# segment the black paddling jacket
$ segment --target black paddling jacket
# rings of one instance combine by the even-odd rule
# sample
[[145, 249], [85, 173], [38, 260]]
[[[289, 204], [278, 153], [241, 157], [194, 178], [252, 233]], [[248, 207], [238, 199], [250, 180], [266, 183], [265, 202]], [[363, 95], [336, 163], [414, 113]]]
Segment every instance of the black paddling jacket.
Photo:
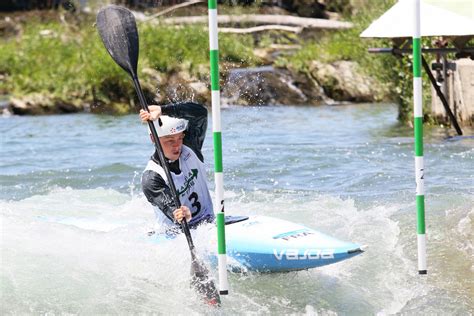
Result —
[[[178, 103], [161, 106], [162, 114], [174, 117], [182, 118], [188, 120], [188, 125], [183, 142], [183, 144], [187, 146], [194, 152], [201, 162], [205, 161], [201, 151], [205, 137], [207, 126], [207, 109], [201, 104], [190, 102], [185, 103]], [[171, 190], [162, 177], [156, 172], [152, 170], [145, 170], [142, 176], [142, 189], [144, 194], [149, 202], [160, 209], [168, 219], [174, 222], [173, 212], [177, 207], [174, 202], [173, 196]], [[180, 174], [179, 160], [168, 162], [171, 173]], [[161, 165], [156, 151], [150, 158], [157, 164]]]

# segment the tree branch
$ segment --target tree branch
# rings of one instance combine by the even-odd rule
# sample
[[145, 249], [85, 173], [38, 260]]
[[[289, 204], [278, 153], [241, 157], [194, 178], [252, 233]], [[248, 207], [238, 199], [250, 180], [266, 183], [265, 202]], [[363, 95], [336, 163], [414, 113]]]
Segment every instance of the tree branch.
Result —
[[[230, 24], [251, 23], [259, 25], [263, 25], [267, 24], [295, 26], [305, 28], [334, 29], [344, 29], [351, 28], [354, 24], [348, 22], [320, 19], [299, 17], [295, 16], [283, 15], [220, 15], [218, 18], [218, 24]], [[160, 23], [169, 24], [205, 24], [208, 20], [208, 16], [189, 16], [187, 17], [177, 17], [167, 18], [160, 20]]]
[[178, 4], [170, 7], [164, 10], [154, 14], [150, 16], [143, 20], [145, 22], [161, 16], [178, 9], [181, 8], [193, 5], [199, 3], [203, 3], [206, 1], [202, 0], [193, 0], [191, 1], [190, 1]]

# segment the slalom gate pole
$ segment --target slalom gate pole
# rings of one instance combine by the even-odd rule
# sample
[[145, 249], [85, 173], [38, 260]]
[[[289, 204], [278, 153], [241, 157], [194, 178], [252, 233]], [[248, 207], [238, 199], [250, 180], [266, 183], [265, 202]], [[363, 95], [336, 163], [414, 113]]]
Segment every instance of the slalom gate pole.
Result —
[[225, 232], [224, 199], [223, 176], [222, 151], [221, 122], [220, 105], [219, 70], [218, 66], [219, 58], [218, 44], [217, 7], [217, 0], [208, 0], [210, 56], [210, 63], [212, 107], [213, 131], [214, 156], [215, 168], [215, 207], [217, 227], [218, 260], [219, 282], [219, 291], [221, 295], [228, 295], [227, 263]]
[[424, 169], [423, 146], [423, 120], [422, 97], [421, 59], [421, 42], [420, 19], [420, 0], [413, 0], [414, 23], [413, 34], [413, 88], [414, 110], [415, 165], [416, 189], [417, 230], [418, 265], [419, 274], [427, 274], [426, 253], [425, 215], [424, 198]]

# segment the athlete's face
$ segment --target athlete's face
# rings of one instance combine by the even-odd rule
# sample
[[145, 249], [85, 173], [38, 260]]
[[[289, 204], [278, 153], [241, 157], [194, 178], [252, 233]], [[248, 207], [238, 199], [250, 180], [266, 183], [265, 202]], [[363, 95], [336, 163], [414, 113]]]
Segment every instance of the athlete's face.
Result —
[[170, 160], [173, 161], [178, 159], [181, 153], [182, 146], [184, 137], [184, 133], [182, 132], [177, 134], [165, 136], [159, 138], [161, 146], [162, 146], [165, 157]]

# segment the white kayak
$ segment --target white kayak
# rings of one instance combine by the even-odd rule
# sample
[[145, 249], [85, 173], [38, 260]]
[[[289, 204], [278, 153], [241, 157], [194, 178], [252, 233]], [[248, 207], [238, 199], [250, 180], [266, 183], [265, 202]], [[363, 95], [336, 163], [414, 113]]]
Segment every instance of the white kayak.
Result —
[[[236, 217], [226, 216], [226, 248], [231, 270], [238, 271], [245, 270], [263, 272], [280, 272], [310, 269], [338, 262], [355, 256], [364, 252], [358, 244], [341, 241], [302, 225], [279, 219], [265, 216]], [[150, 237], [153, 242], [159, 244], [176, 237], [172, 235], [162, 234], [155, 234]], [[218, 262], [215, 253], [209, 256], [213, 262]]]

